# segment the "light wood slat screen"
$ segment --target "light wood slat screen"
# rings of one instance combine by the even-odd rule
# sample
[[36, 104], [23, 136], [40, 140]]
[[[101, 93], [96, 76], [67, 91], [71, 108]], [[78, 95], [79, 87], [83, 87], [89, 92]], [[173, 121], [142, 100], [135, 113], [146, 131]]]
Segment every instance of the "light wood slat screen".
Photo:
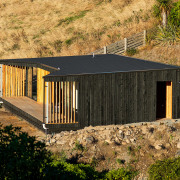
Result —
[[[51, 124], [62, 124], [77, 123], [77, 118], [78, 106], [77, 108], [78, 102], [78, 83], [74, 81], [62, 81], [60, 82], [48, 82], [48, 86], [46, 85], [45, 92], [45, 114], [47, 114], [47, 95], [48, 97], [48, 123]], [[46, 88], [48, 88], [48, 92], [47, 94], [47, 90]], [[47, 84], [47, 82], [45, 83], [46, 84]]]
[[43, 103], [43, 89], [44, 81], [43, 76], [45, 76], [49, 74], [51, 72], [38, 68], [37, 69], [37, 102]]
[[15, 66], [3, 65], [3, 96], [6, 97], [11, 97], [16, 96], [14, 97], [21, 96], [25, 96], [25, 88], [26, 74], [26, 70], [25, 72], [26, 67], [20, 66]]

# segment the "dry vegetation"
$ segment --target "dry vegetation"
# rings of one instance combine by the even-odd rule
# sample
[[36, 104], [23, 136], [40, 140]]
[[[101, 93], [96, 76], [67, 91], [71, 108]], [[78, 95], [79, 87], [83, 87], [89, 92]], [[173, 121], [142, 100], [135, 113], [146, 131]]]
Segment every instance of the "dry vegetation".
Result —
[[150, 60], [163, 63], [169, 64], [176, 65], [180, 66], [180, 43], [175, 44], [171, 45], [165, 44], [154, 44], [152, 43], [140, 49], [138, 53], [133, 56], [133, 57], [143, 59]]
[[1, 18], [0, 19], [0, 58], [22, 58], [33, 57], [52, 56], [73, 55], [86, 54], [100, 47], [123, 38], [130, 35], [152, 27], [155, 21], [151, 16], [151, 9], [155, 1], [141, 0], [136, 1], [134, 0], [90, 0], [86, 1], [82, 0], [71, 0], [67, 1], [63, 0], [59, 1], [60, 0], [2, 0], [0, 3]]

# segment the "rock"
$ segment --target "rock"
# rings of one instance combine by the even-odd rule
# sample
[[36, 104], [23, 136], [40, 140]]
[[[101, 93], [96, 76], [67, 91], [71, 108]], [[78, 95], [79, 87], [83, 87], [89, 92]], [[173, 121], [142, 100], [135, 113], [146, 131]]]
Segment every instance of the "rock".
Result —
[[50, 143], [55, 143], [56, 141], [55, 137], [54, 139], [53, 137], [51, 140], [50, 138]]
[[162, 144], [157, 144], [153, 147], [156, 147], [154, 148], [158, 150], [162, 149]]
[[89, 144], [91, 144], [95, 142], [95, 138], [93, 136], [89, 136], [85, 138], [85, 141]]
[[135, 138], [131, 138], [133, 139], [130, 139], [131, 143], [136, 143], [136, 139]]
[[177, 143], [177, 148], [180, 149], [180, 142]]
[[57, 139], [61, 138], [64, 134], [58, 133], [60, 134], [56, 134], [55, 137]]
[[142, 133], [143, 134], [147, 134], [148, 131], [147, 126], [143, 126], [141, 127]]
[[132, 132], [129, 130], [125, 132], [125, 135], [130, 136]]
[[61, 141], [59, 140], [55, 142], [57, 143], [55, 144], [59, 145], [63, 145], [67, 142], [62, 140]]
[[122, 141], [122, 145], [126, 145], [127, 143], [124, 141]]
[[72, 147], [73, 147], [75, 143], [72, 139], [69, 143], [69, 146]]
[[121, 130], [119, 130], [119, 136], [122, 140], [124, 137], [124, 132]]
[[46, 146], [50, 146], [50, 142], [46, 142]]
[[178, 150], [175, 155], [176, 158], [180, 156], [180, 150]]

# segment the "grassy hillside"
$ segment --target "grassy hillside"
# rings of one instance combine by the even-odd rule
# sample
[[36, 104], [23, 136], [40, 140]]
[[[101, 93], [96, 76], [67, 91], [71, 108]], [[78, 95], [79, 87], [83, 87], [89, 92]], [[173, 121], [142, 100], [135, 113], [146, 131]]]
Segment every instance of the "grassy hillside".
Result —
[[159, 62], [165, 63], [167, 64], [171, 64], [180, 66], [180, 43], [176, 43], [178, 44], [170, 45], [165, 44], [167, 45], [162, 46], [162, 44], [156, 45], [151, 44], [144, 47], [136, 54], [132, 57], [143, 59]]
[[55, 1], [47, 0], [2, 0], [0, 3], [1, 18], [0, 19], [0, 58], [22, 58], [33, 57], [52, 56], [73, 55], [86, 54], [93, 51], [98, 48], [116, 41], [125, 37], [153, 26], [155, 22], [155, 19], [151, 17], [151, 9], [155, 1], [143, 0], [95, 0], [53, 0]]

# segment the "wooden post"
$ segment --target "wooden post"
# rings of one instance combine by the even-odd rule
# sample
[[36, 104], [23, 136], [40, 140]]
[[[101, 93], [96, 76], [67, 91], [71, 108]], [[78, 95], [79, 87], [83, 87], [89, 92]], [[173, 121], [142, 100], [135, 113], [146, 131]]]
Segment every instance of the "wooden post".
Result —
[[67, 112], [68, 116], [67, 115], [68, 120], [67, 118], [68, 123], [70, 123], [70, 91], [69, 80], [67, 83], [67, 106], [68, 114]]
[[6, 96], [6, 65], [3, 65], [3, 96]]
[[5, 97], [9, 96], [8, 95], [8, 66], [6, 64], [6, 68], [5, 72], [6, 76], [6, 80], [5, 87], [6, 87], [5, 92]]
[[54, 101], [54, 82], [52, 82], [52, 106], [53, 112], [52, 119], [52, 123], [54, 123], [54, 118], [55, 120], [54, 116], [55, 118], [55, 111], [54, 113], [55, 109], [54, 106], [55, 108], [54, 104], [55, 106]]
[[75, 124], [75, 115], [76, 111], [75, 113], [76, 109], [76, 93], [75, 82], [73, 82], [73, 99], [74, 103], [73, 101], [74, 113], [74, 120], [73, 118], [74, 122]]
[[64, 82], [62, 82], [62, 123], [64, 123]]
[[15, 82], [16, 87], [15, 90], [15, 95], [17, 98], [18, 92], [18, 77], [17, 66], [15, 66], [15, 79], [16, 77]]
[[15, 96], [15, 88], [16, 90], [15, 80], [16, 76], [15, 78], [15, 67], [13, 65], [13, 96]]
[[144, 32], [144, 40], [143, 44], [146, 45], [146, 33], [147, 33], [145, 29]]
[[25, 89], [24, 85], [26, 84], [24, 84], [25, 78], [24, 79], [25, 74], [25, 70], [23, 66], [22, 69], [23, 67], [22, 72], [23, 70], [22, 75], [23, 76], [22, 83], [23, 88], [22, 86], [23, 89], [22, 92], [22, 96], [26, 95], [25, 94]]
[[50, 82], [49, 85], [50, 86], [49, 89], [49, 94], [50, 108], [50, 120], [49, 121], [51, 124], [52, 120], [52, 82]]
[[33, 72], [33, 68], [31, 67], [30, 66], [27, 70], [27, 91], [28, 97], [32, 98], [32, 80]]
[[108, 47], [104, 46], [104, 54], [107, 54], [107, 48]]
[[11, 71], [10, 66], [8, 66], [8, 97], [10, 97], [11, 89], [11, 85], [10, 87], [11, 83], [11, 74], [10, 69]]
[[127, 50], [127, 38], [124, 38], [124, 49], [126, 53]]
[[71, 82], [71, 123], [73, 123], [73, 82]]
[[58, 82], [56, 82], [56, 96], [55, 94], [56, 98], [56, 123], [58, 123]]
[[2, 87], [3, 77], [3, 73], [2, 69], [3, 67], [1, 63], [0, 68], [0, 97], [2, 97], [2, 92], [3, 88]]
[[59, 82], [59, 123], [61, 123], [61, 82]]
[[67, 82], [65, 80], [65, 106], [64, 104], [65, 112], [65, 123], [67, 123]]
[[13, 77], [12, 66], [10, 66], [10, 82], [11, 80], [10, 85], [10, 90], [11, 88], [10, 93], [10, 98], [13, 94]]
[[48, 82], [43, 83], [45, 84], [45, 96], [44, 94], [45, 98], [44, 99], [45, 107], [46, 111], [45, 109], [45, 119], [44, 123], [48, 124], [46, 123], [48, 123], [49, 113], [48, 114], [49, 110], [48, 103], [49, 105], [48, 101], [49, 101], [48, 93], [49, 95], [48, 88], [49, 90], [48, 83]]
[[18, 68], [18, 96], [20, 96], [20, 65]]

